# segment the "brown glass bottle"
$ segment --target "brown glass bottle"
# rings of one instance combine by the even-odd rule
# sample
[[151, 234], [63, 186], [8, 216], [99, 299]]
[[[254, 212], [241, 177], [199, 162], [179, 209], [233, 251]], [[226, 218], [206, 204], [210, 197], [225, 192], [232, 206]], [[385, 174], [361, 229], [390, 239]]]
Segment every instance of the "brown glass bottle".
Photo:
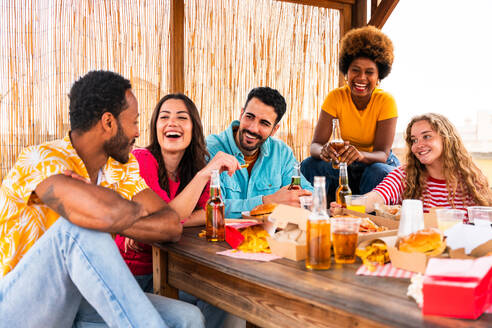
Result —
[[336, 195], [336, 202], [342, 206], [342, 208], [346, 208], [347, 206], [345, 196], [352, 195], [351, 189], [350, 189], [348, 181], [348, 175], [347, 164], [345, 163], [340, 163], [339, 176], [339, 187], [337, 188]]
[[210, 197], [207, 202], [206, 209], [206, 237], [207, 241], [217, 242], [218, 241], [225, 241], [225, 225], [224, 204], [221, 197], [220, 190], [220, 176], [218, 170], [213, 170], [211, 175], [210, 192]]
[[[344, 142], [341, 136], [341, 133], [338, 119], [333, 119], [332, 122], [332, 138], [329, 144], [330, 144], [333, 149], [339, 154], [343, 150], [344, 146]], [[335, 169], [339, 169], [339, 165], [341, 158], [340, 156], [337, 156], [337, 161], [332, 161], [332, 167]]]

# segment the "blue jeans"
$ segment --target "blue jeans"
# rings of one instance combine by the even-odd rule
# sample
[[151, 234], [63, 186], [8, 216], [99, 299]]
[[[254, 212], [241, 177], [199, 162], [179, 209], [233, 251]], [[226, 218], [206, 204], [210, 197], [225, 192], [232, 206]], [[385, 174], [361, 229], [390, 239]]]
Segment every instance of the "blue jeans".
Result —
[[[364, 194], [369, 192], [373, 189], [385, 178], [387, 174], [400, 165], [398, 159], [391, 151], [386, 163], [378, 163], [366, 164], [359, 162], [355, 162], [348, 166], [349, 185], [353, 194]], [[310, 156], [301, 162], [301, 172], [309, 182], [313, 183], [315, 176], [326, 176], [326, 193], [328, 203], [335, 200], [335, 196], [336, 190], [339, 184], [339, 170], [333, 168], [331, 162], [326, 162], [320, 159], [316, 159]]]
[[24, 256], [14, 269], [0, 280], [0, 326], [5, 327], [183, 327], [204, 327], [204, 319], [198, 308], [187, 303], [143, 293], [121, 256], [114, 242], [109, 234], [79, 227], [60, 217]]
[[[179, 299], [186, 302], [197, 306], [201, 311], [205, 318], [205, 328], [221, 328], [228, 313], [192, 295], [182, 291], [179, 291]], [[153, 274], [147, 275], [141, 275], [135, 276], [138, 283], [144, 292], [152, 293], [153, 287]]]

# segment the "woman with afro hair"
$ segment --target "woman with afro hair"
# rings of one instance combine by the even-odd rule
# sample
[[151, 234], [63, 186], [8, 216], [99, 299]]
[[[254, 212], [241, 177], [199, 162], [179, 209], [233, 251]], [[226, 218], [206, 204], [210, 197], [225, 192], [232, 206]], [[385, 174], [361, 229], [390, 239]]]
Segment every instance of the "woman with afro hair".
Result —
[[[407, 126], [405, 139], [407, 144], [406, 165], [397, 168], [388, 174], [382, 182], [372, 191], [367, 194], [366, 211], [371, 213], [376, 203], [390, 205], [401, 204], [403, 199], [419, 199], [423, 201], [424, 212], [428, 212], [432, 207], [451, 208], [465, 210], [469, 205], [492, 206], [492, 191], [489, 186], [487, 179], [473, 162], [456, 129], [447, 118], [440, 114], [428, 113], [413, 118]], [[336, 213], [339, 205], [334, 202], [330, 204], [332, 213]]]
[[[333, 200], [338, 183], [339, 169], [334, 169], [330, 163], [339, 156], [341, 162], [347, 163], [349, 174], [349, 184], [353, 194], [360, 194], [367, 193], [380, 183], [389, 172], [399, 165], [399, 161], [391, 151], [391, 146], [394, 138], [397, 120], [397, 108], [394, 98], [388, 93], [377, 87], [379, 83], [390, 73], [393, 60], [393, 46], [391, 40], [377, 28], [368, 26], [349, 31], [342, 40], [339, 62], [340, 71], [345, 75], [346, 85], [331, 91], [324, 101], [320, 115], [315, 130], [310, 150], [311, 156], [303, 161], [301, 165], [301, 170], [304, 176], [312, 183], [315, 176], [326, 176], [327, 200]], [[332, 132], [332, 119], [338, 119], [340, 124], [341, 136], [345, 143], [344, 148], [338, 153], [329, 143]]]

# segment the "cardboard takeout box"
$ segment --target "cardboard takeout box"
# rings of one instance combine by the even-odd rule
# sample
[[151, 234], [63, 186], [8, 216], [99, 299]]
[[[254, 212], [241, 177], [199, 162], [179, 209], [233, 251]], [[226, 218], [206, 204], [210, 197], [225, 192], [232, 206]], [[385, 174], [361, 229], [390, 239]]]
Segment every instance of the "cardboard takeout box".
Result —
[[348, 215], [363, 218], [368, 218], [372, 221], [379, 226], [383, 226], [388, 228], [388, 230], [379, 232], [367, 232], [358, 234], [358, 245], [363, 242], [370, 240], [380, 239], [380, 238], [389, 236], [393, 236], [397, 234], [399, 223], [399, 221], [387, 218], [381, 216], [377, 216], [359, 212], [345, 209], [343, 209], [342, 215]]
[[[305, 233], [307, 229], [307, 222], [310, 212], [305, 209], [279, 204], [274, 210], [270, 216], [270, 220], [273, 221], [273, 232], [276, 228], [283, 229], [288, 229], [292, 227], [298, 228]], [[278, 240], [275, 235], [267, 238], [271, 250], [273, 254], [287, 258], [295, 261], [304, 260], [306, 257], [306, 242], [300, 243], [289, 240]]]
[[[397, 238], [394, 238], [390, 244], [387, 244], [390, 258], [392, 265], [397, 268], [404, 269], [409, 271], [421, 273], [425, 273], [427, 263], [430, 257], [422, 253], [410, 253], [399, 251], [397, 247]], [[430, 213], [424, 213], [424, 224], [425, 228], [437, 228], [437, 220], [434, 212]]]

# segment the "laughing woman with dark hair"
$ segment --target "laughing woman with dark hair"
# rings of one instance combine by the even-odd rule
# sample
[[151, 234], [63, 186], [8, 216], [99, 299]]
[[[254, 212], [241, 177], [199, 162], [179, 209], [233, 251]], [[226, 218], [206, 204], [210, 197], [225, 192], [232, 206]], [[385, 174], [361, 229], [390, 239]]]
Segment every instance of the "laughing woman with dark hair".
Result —
[[[206, 160], [209, 155], [205, 143], [201, 121], [198, 111], [193, 101], [183, 94], [168, 94], [157, 103], [151, 118], [150, 129], [150, 145], [142, 149], [135, 149], [133, 153], [138, 161], [141, 175], [149, 187], [155, 192], [175, 210], [181, 218], [184, 226], [205, 225], [205, 206], [209, 196], [208, 183], [213, 169], [225, 170], [232, 174], [239, 166], [238, 161], [233, 156], [220, 152], [207, 164]], [[122, 236], [116, 236], [116, 242], [124, 259], [144, 291], [152, 291], [152, 259], [151, 246], [133, 240]], [[204, 302], [193, 299], [197, 306], [201, 308], [207, 320], [206, 327], [214, 327], [220, 324], [225, 314]], [[191, 302], [190, 295], [180, 293], [180, 298]], [[208, 314], [214, 313], [212, 319]]]

